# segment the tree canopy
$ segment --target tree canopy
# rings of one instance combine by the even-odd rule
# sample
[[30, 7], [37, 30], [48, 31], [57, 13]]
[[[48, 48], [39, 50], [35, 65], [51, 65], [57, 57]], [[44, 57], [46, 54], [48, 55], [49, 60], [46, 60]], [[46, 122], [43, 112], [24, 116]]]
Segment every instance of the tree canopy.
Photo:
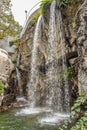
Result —
[[11, 8], [12, 4], [11, 5], [11, 0], [0, 0], [0, 39], [1, 39], [9, 35], [10, 36], [14, 36], [20, 33], [20, 32], [22, 28], [19, 24], [19, 23], [14, 20], [14, 16], [13, 16]]

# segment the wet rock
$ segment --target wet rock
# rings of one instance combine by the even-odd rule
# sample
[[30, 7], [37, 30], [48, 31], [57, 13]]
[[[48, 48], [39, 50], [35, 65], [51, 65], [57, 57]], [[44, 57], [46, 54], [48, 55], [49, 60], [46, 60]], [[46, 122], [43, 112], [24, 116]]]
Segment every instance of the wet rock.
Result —
[[[87, 4], [86, 0], [81, 0], [75, 1], [71, 0], [71, 1], [70, 5], [66, 8], [63, 9], [62, 12], [63, 21], [65, 34], [65, 42], [63, 48], [61, 46], [60, 40], [57, 45], [57, 53], [58, 58], [54, 57], [54, 60], [48, 60], [49, 58], [49, 52], [50, 52], [48, 40], [49, 18], [49, 7], [47, 10], [48, 13], [45, 12], [44, 21], [44, 30], [42, 34], [42, 41], [38, 48], [38, 61], [36, 69], [38, 69], [39, 70], [38, 75], [39, 75], [39, 79], [37, 87], [37, 95], [38, 95], [42, 97], [40, 102], [43, 102], [45, 98], [46, 87], [45, 89], [42, 89], [44, 85], [45, 80], [49, 81], [47, 85], [49, 89], [48, 90], [49, 92], [50, 86], [52, 86], [53, 85], [49, 83], [50, 79], [47, 79], [45, 77], [48, 71], [49, 71], [48, 75], [52, 72], [52, 67], [54, 67], [54, 69], [53, 71], [57, 71], [58, 73], [63, 75], [62, 68], [62, 62], [64, 62], [63, 64], [69, 67], [73, 67], [75, 71], [75, 74], [73, 78], [74, 79], [72, 84], [69, 83], [69, 87], [72, 88], [74, 84], [74, 88], [71, 93], [75, 99], [78, 95], [78, 92], [87, 90], [86, 89], [87, 83], [86, 84], [87, 78], [87, 44], [86, 46], [87, 38], [87, 17]], [[33, 40], [35, 28], [36, 22], [33, 26], [29, 24], [26, 29], [25, 33], [23, 35], [20, 40], [19, 53], [21, 56], [19, 67], [19, 69], [21, 70], [21, 74], [22, 86], [25, 96], [27, 93], [27, 83], [28, 83], [30, 79], [31, 61], [32, 54], [31, 53], [33, 45]], [[65, 50], [67, 52], [65, 53], [61, 52], [61, 48]], [[63, 60], [63, 59], [65, 56], [67, 60], [65, 63]], [[55, 85], [55, 78], [53, 78], [53, 84]], [[61, 84], [62, 88], [63, 88], [64, 83]], [[56, 79], [58, 76], [56, 72], [56, 74]], [[60, 31], [57, 35], [58, 37], [59, 35]], [[57, 87], [59, 85], [57, 84], [56, 84]], [[38, 96], [37, 96], [38, 100], [39, 100]], [[56, 69], [57, 67], [58, 69], [58, 70]], [[48, 78], [50, 76], [46, 77]], [[57, 36], [56, 39], [57, 41]], [[55, 49], [54, 52], [55, 54]]]
[[11, 106], [11, 105], [15, 100], [16, 102], [16, 96], [13, 94], [9, 94], [7, 95], [3, 98], [1, 106], [3, 107], [6, 106]]

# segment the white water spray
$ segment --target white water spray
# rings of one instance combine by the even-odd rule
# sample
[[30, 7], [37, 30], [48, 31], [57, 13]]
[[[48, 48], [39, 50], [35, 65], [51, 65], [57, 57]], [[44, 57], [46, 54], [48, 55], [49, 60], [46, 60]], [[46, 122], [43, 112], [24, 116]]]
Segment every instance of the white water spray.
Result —
[[42, 28], [43, 18], [44, 17], [40, 16], [37, 22], [37, 25], [36, 25], [34, 37], [32, 50], [31, 65], [31, 69], [30, 80], [28, 84], [28, 93], [29, 99], [32, 104], [33, 107], [35, 105], [36, 97], [36, 91], [37, 87], [36, 89], [38, 82], [39, 78], [38, 73], [38, 47], [41, 42]]

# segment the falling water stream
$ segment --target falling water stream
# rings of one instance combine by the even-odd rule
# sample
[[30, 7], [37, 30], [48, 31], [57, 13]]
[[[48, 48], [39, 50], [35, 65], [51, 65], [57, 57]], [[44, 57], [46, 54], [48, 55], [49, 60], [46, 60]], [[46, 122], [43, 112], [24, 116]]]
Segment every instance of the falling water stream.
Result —
[[[27, 85], [28, 89], [28, 93], [29, 105], [26, 107], [22, 108], [18, 110], [14, 110], [6, 112], [0, 115], [0, 130], [53, 130], [57, 130], [58, 126], [61, 122], [69, 117], [69, 108], [70, 110], [69, 101], [70, 101], [69, 90], [67, 75], [66, 76], [67, 71], [66, 60], [65, 37], [63, 24], [62, 17], [60, 10], [56, 7], [56, 0], [54, 0], [51, 5], [50, 8], [50, 18], [49, 22], [48, 39], [48, 56], [46, 62], [46, 66], [48, 66], [46, 73], [45, 87], [46, 91], [45, 96], [46, 103], [44, 107], [39, 106], [39, 108], [36, 107], [36, 100], [37, 100], [36, 96], [37, 88], [39, 80], [38, 71], [38, 48], [39, 44], [41, 44], [43, 20], [43, 16], [40, 16], [37, 22], [35, 30], [33, 44], [32, 48], [31, 65], [31, 70], [28, 84]], [[17, 77], [19, 81], [19, 88], [21, 85], [20, 79], [20, 75], [18, 69], [19, 68], [16, 68], [17, 73]], [[60, 44], [60, 57], [58, 54], [58, 48]], [[59, 58], [62, 57], [62, 62], [60, 66]], [[63, 80], [61, 80], [61, 76], [60, 76], [63, 71]], [[21, 94], [21, 90], [20, 88], [20, 92]]]
[[[49, 106], [54, 106], [58, 112], [63, 112], [69, 113], [70, 106], [69, 105], [70, 99], [69, 92], [69, 88], [67, 76], [67, 70], [66, 61], [66, 57], [65, 38], [65, 34], [63, 25], [62, 16], [59, 8], [56, 9], [56, 1], [54, 0], [51, 5], [50, 9], [50, 13], [49, 30], [49, 36], [48, 43], [49, 41], [48, 48], [49, 48], [47, 64], [52, 64], [48, 67], [46, 75], [47, 77], [46, 83], [47, 97], [46, 101]], [[60, 55], [58, 55], [58, 45], [60, 45]], [[61, 55], [62, 62], [60, 67], [60, 65], [59, 60]], [[63, 81], [61, 78], [61, 73], [63, 76]]]
[[[58, 69], [57, 67], [58, 63], [58, 59], [57, 46], [58, 42], [57, 41], [57, 36], [56, 23], [56, 19], [55, 15], [56, 11], [56, 1], [54, 0], [51, 5], [50, 10], [50, 15], [49, 26], [49, 30], [48, 34], [49, 32], [49, 37], [48, 42], [49, 42], [48, 46], [49, 50], [47, 64], [51, 63], [49, 64], [51, 64], [51, 68], [50, 66], [49, 68], [46, 75], [47, 76], [46, 87], [47, 88], [48, 88], [47, 92], [48, 90], [47, 97], [47, 101], [46, 101], [49, 106], [53, 106], [52, 105], [54, 101], [55, 103], [54, 105], [56, 106], [57, 104], [57, 109], [62, 111], [61, 100], [61, 91], [58, 79]], [[59, 88], [58, 86], [59, 84]], [[55, 94], [56, 91], [56, 95]], [[57, 97], [55, 96], [57, 95]], [[55, 98], [57, 99], [54, 99]]]
[[63, 93], [64, 99], [64, 104], [65, 110], [68, 114], [70, 110], [70, 97], [69, 92], [70, 94], [69, 90], [69, 87], [67, 74], [68, 68], [67, 70], [66, 59], [66, 51], [65, 42], [66, 44], [65, 37], [65, 31], [63, 26], [62, 15], [60, 10], [58, 10], [60, 9], [56, 10], [56, 14], [57, 20], [59, 26], [58, 26], [60, 31], [59, 32], [61, 46], [62, 60], [62, 69], [63, 75], [64, 89]]
[[43, 18], [41, 15], [38, 19], [35, 30], [34, 38], [33, 43], [32, 51], [31, 64], [31, 69], [30, 80], [28, 84], [28, 93], [29, 99], [32, 104], [33, 107], [35, 105], [36, 97], [36, 89], [38, 82], [39, 78], [38, 80], [39, 76], [38, 78], [38, 67], [37, 69], [38, 63], [38, 45], [39, 45], [41, 41], [42, 27], [43, 22]]
[[19, 94], [19, 96], [22, 96], [23, 94], [22, 90], [23, 91], [22, 89], [21, 80], [21, 76], [18, 68], [16, 67], [17, 78], [18, 82]]
[[[65, 53], [65, 38], [63, 25], [62, 20], [62, 16], [60, 10], [56, 8], [56, 0], [54, 0], [51, 5], [50, 10], [49, 31], [48, 29], [48, 56], [46, 64], [50, 64], [50, 68], [49, 66], [46, 73], [46, 82], [45, 86], [46, 92], [46, 102], [45, 106], [51, 109], [51, 113], [49, 114], [46, 112], [44, 108], [42, 108], [46, 114], [42, 119], [40, 119], [42, 123], [46, 122], [50, 123], [52, 121], [57, 123], [66, 118], [67, 118], [67, 114], [69, 114], [69, 99], [68, 82], [67, 77], [65, 73], [67, 72], [67, 68], [65, 64], [66, 60]], [[38, 69], [38, 47], [40, 43], [41, 45], [42, 32], [43, 18], [41, 15], [38, 20], [36, 25], [34, 37], [32, 49], [31, 66], [30, 81], [29, 79], [28, 86], [28, 93], [30, 104], [30, 108], [28, 108], [27, 111], [28, 114], [29, 109], [32, 111], [32, 110], [37, 111], [36, 105], [37, 99], [36, 95], [38, 83], [39, 82]], [[58, 44], [60, 44], [60, 51], [62, 59], [62, 64], [60, 68], [59, 67], [59, 63], [58, 59], [60, 58], [57, 51], [58, 51]], [[63, 71], [64, 75], [64, 81], [61, 80], [60, 75]], [[60, 113], [60, 115], [57, 113], [55, 115], [55, 111]], [[42, 110], [38, 112], [42, 114]], [[63, 82], [65, 83], [62, 83]]]

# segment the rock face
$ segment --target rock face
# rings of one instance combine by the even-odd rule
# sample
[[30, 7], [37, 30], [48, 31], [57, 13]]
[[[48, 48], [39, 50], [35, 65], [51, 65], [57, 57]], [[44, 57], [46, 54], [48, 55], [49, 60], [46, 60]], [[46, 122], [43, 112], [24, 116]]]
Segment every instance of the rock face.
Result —
[[2, 82], [6, 83], [9, 76], [13, 67], [13, 66], [7, 52], [5, 50], [1, 49], [0, 50], [0, 81], [4, 81]]
[[[0, 48], [0, 81], [4, 83], [5, 87], [7, 87], [7, 81], [11, 72], [13, 68], [13, 65], [9, 57], [7, 52], [3, 49]], [[1, 94], [0, 97], [0, 105], [2, 101], [3, 100], [3, 96]]]
[[77, 13], [76, 20], [77, 18], [77, 40], [78, 54], [79, 63], [78, 76], [78, 81], [80, 89], [80, 93], [85, 92], [87, 92], [87, 0], [84, 1], [84, 2], [79, 9]]
[[[51, 86], [51, 85], [56, 84], [57, 87], [59, 85], [57, 84], [52, 82], [52, 84], [50, 85], [50, 74], [54, 76], [54, 81], [56, 80], [54, 74], [55, 73], [51, 74], [52, 69], [57, 75], [57, 72], [60, 73], [59, 78], [60, 76], [62, 90], [65, 91], [64, 88], [65, 82], [64, 78], [65, 66], [67, 66], [67, 73], [69, 88], [69, 92], [71, 95], [71, 105], [73, 102], [73, 100], [77, 98], [78, 94], [80, 94], [84, 91], [87, 91], [87, 87], [86, 89], [87, 83], [87, 53], [87, 44], [86, 46], [87, 40], [87, 1], [85, 0], [79, 0], [75, 1], [71, 0], [71, 3], [69, 3], [69, 6], [65, 7], [62, 11], [62, 17], [64, 33], [64, 40], [63, 41], [63, 45], [61, 44], [61, 40], [59, 36], [59, 35], [63, 35], [61, 32], [58, 32], [59, 28], [61, 28], [59, 24], [57, 26], [57, 21], [55, 21], [56, 26], [56, 30], [57, 34], [53, 42], [59, 43], [54, 46], [56, 46], [56, 50], [52, 49], [52, 53], [56, 53], [56, 57], [55, 57], [51, 60], [50, 61], [50, 57], [52, 57], [49, 44], [49, 30], [50, 10], [50, 6], [47, 5], [46, 10], [44, 16], [44, 30], [42, 27], [42, 40], [40, 44], [38, 46], [38, 59], [36, 67], [37, 71], [38, 69], [38, 74], [39, 80], [36, 88], [37, 90], [36, 97], [38, 102], [35, 104], [46, 104], [45, 100], [46, 100], [47, 95], [50, 93], [46, 86]], [[25, 33], [21, 36], [19, 48], [18, 53], [18, 67], [21, 77], [21, 83], [24, 95], [28, 95], [28, 90], [27, 85], [30, 79], [31, 75], [31, 63], [32, 59], [33, 39], [36, 25], [37, 19], [36, 21], [37, 13], [36, 11], [34, 18], [35, 21], [31, 20], [27, 26]], [[55, 12], [56, 16], [56, 17], [58, 21], [58, 11]], [[54, 103], [53, 104], [55, 105], [54, 99], [55, 101], [58, 97], [56, 96], [56, 97], [52, 99]], [[57, 93], [61, 91], [60, 90], [56, 91], [55, 91], [54, 95], [57, 95]], [[63, 95], [61, 100], [63, 100], [64, 102]], [[51, 48], [54, 47], [53, 43]]]

